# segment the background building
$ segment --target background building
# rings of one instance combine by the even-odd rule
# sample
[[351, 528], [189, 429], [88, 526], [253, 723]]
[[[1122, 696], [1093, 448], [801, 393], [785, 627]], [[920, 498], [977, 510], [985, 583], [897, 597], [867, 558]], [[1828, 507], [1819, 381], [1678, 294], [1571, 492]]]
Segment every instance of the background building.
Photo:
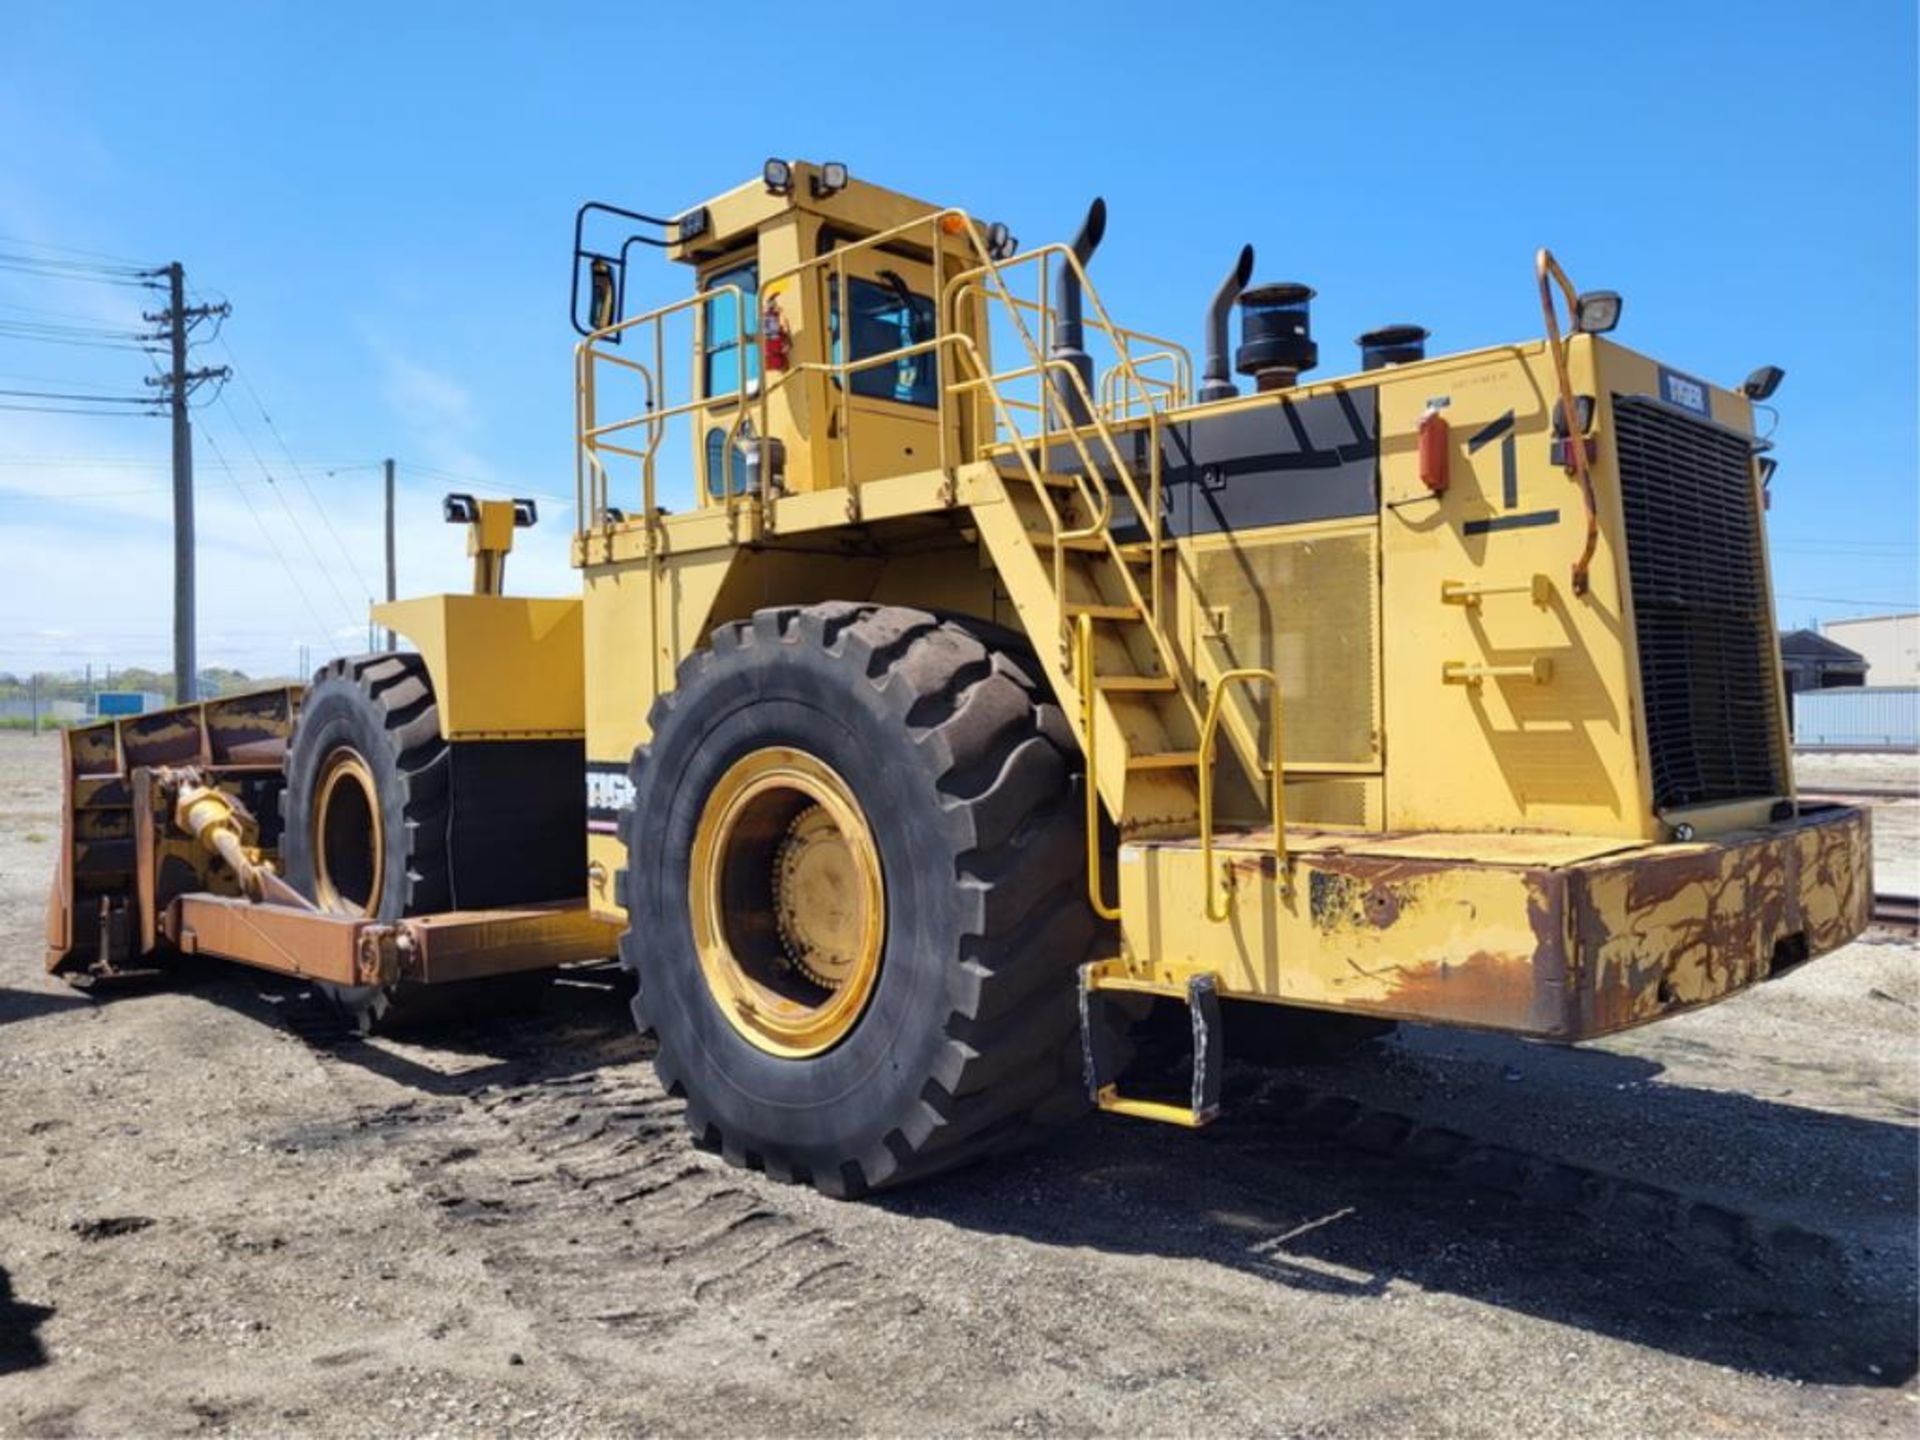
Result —
[[1867, 684], [1868, 662], [1859, 652], [1806, 628], [1783, 633], [1780, 641], [1782, 662], [1790, 708], [1796, 692], [1846, 686], [1857, 687]]
[[1824, 636], [1856, 652], [1867, 661], [1869, 668], [1866, 683], [1876, 687], [1903, 686], [1920, 686], [1920, 612], [1824, 621], [1820, 627]]

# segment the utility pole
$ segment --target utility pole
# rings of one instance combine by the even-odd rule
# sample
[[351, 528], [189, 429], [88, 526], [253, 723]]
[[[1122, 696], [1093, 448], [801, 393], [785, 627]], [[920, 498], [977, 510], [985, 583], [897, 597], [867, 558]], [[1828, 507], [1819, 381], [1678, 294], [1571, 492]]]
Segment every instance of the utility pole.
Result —
[[[395, 514], [395, 461], [388, 457], [384, 462], [385, 516], [385, 598], [389, 603], [397, 599]], [[386, 650], [392, 652], [398, 647], [394, 630], [388, 629], [386, 636]]]
[[227, 304], [186, 306], [184, 266], [176, 260], [166, 267], [170, 308], [160, 313], [144, 313], [146, 321], [165, 327], [164, 337], [169, 341], [171, 365], [167, 375], [147, 377], [147, 384], [160, 386], [171, 409], [174, 530], [174, 637], [175, 703], [182, 704], [196, 700], [197, 656], [195, 646], [195, 557], [191, 427], [188, 401], [195, 388], [209, 380], [224, 380], [231, 374], [228, 366], [188, 369], [188, 335], [193, 326], [210, 317], [223, 317], [231, 311]]

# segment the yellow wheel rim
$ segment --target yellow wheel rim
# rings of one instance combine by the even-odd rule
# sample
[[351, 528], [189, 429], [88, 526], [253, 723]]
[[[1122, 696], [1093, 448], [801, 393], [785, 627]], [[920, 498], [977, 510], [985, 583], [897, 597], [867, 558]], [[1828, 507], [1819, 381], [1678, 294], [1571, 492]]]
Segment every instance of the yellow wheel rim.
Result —
[[741, 757], [718, 781], [703, 807], [693, 842], [689, 880], [692, 928], [702, 975], [719, 1010], [743, 1037], [765, 1052], [794, 1059], [823, 1053], [848, 1036], [863, 1013], [879, 976], [885, 933], [885, 900], [879, 853], [861, 807], [841, 775], [810, 754], [784, 747], [768, 747]]
[[311, 814], [310, 850], [314, 867], [315, 903], [326, 912], [371, 916], [379, 911], [384, 875], [384, 836], [374, 777], [366, 760], [356, 751], [342, 746], [329, 753], [322, 764]]

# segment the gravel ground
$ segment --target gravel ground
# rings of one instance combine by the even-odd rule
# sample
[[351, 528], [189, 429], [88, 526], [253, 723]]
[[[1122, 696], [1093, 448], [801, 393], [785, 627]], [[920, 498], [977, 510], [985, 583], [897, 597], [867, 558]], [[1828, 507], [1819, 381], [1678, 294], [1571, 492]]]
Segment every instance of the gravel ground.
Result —
[[1310, 1080], [1317, 1086], [1523, 1149], [1666, 1188], [1837, 1242], [1745, 1265], [1634, 1211], [1599, 1224], [1321, 1139], [1250, 1104], [1200, 1133], [1090, 1119], [1049, 1150], [867, 1204], [841, 1205], [728, 1168], [687, 1146], [611, 979], [590, 974], [555, 987], [536, 1014], [444, 1030], [431, 1043], [314, 1044], [312, 1005], [293, 987], [215, 966], [177, 986], [90, 1000], [41, 975], [40, 923], [55, 831], [54, 745], [0, 734], [0, 1434], [986, 1434], [1856, 1435], [1915, 1433], [1915, 1126], [1920, 1117], [1920, 973], [1912, 943], [1873, 938], [1722, 1006], [1576, 1051], [1420, 1029]]

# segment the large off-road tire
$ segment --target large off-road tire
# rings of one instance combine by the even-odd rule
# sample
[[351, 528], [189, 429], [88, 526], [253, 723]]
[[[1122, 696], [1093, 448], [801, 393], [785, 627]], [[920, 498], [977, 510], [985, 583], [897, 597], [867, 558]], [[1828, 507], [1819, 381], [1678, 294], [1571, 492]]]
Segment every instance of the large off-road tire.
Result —
[[[281, 851], [286, 880], [324, 910], [390, 921], [413, 915], [555, 898], [551, 854], [554, 844], [584, 846], [584, 816], [570, 827], [548, 807], [531, 812], [536, 790], [552, 784], [546, 750], [496, 748], [520, 780], [504, 784], [496, 777], [462, 791], [456, 813], [455, 748], [444, 739], [429, 675], [419, 655], [395, 653], [337, 659], [320, 671], [304, 699], [285, 765]], [[443, 985], [318, 986], [357, 1031], [398, 1030], [482, 1005], [492, 1008], [534, 1004], [548, 977], [543, 972]], [[456, 841], [474, 857], [457, 873], [453, 859]], [[517, 808], [527, 812], [516, 832], [500, 822]], [[569, 794], [580, 789], [578, 760], [571, 767]], [[466, 799], [474, 789], [490, 798], [484, 809]], [[569, 872], [583, 878], [584, 857]]]
[[989, 626], [911, 609], [839, 602], [768, 610], [715, 630], [709, 647], [690, 655], [650, 715], [651, 739], [634, 754], [624, 893], [631, 920], [621, 956], [638, 981], [633, 1013], [658, 1038], [657, 1072], [685, 1102], [695, 1138], [735, 1162], [842, 1197], [901, 1183], [1032, 1142], [1086, 1109], [1077, 1038], [1076, 973], [1104, 936], [1086, 898], [1080, 755], [1030, 656]]

